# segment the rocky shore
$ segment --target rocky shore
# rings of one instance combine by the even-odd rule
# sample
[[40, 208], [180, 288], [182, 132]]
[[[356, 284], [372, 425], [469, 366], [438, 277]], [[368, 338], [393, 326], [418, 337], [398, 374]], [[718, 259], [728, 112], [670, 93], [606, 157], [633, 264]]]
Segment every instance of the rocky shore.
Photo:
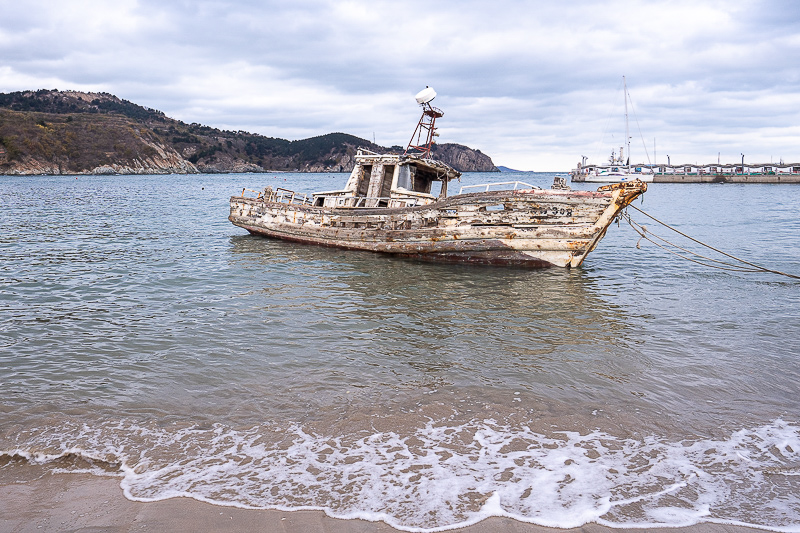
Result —
[[[0, 94], [0, 175], [62, 175], [277, 172], [349, 172], [354, 168], [356, 150], [362, 148], [381, 153], [402, 153], [403, 148], [398, 146], [387, 148], [348, 134], [334, 133], [293, 141], [239, 131], [226, 131], [194, 123], [189, 124], [167, 117], [163, 112], [140, 106], [105, 93], [85, 93], [73, 91], [42, 90]], [[462, 172], [498, 171], [490, 157], [477, 150], [457, 144], [435, 145], [434, 157]]]

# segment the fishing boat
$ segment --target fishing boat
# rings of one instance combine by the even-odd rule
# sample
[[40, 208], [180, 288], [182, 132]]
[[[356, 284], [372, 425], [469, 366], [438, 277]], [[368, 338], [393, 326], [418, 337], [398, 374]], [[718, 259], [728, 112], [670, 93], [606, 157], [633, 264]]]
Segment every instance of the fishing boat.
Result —
[[628, 163], [623, 162], [622, 157], [623, 150], [621, 146], [619, 158], [613, 150], [608, 165], [587, 165], [585, 161], [578, 164], [577, 169], [573, 170], [571, 174], [572, 182], [606, 183], [616, 183], [628, 181], [639, 180], [643, 182], [653, 182], [655, 171], [650, 165], [640, 165], [631, 167]]
[[[461, 177], [460, 172], [431, 157], [436, 121], [444, 113], [430, 104], [436, 93], [428, 87], [415, 97], [423, 109], [422, 116], [404, 154], [385, 154], [359, 149], [353, 169], [343, 189], [305, 195], [284, 188], [246, 189], [230, 199], [230, 222], [255, 235], [303, 243], [392, 254], [409, 258], [435, 261], [546, 267], [578, 267], [598, 244], [617, 215], [636, 198], [646, 191], [647, 185], [639, 180], [600, 187], [597, 191], [575, 191], [566, 185], [566, 177], [555, 177], [553, 189], [544, 189], [519, 181], [492, 183], [463, 187], [456, 194], [448, 195], [449, 183]], [[435, 183], [439, 194], [431, 194]]]
[[607, 165], [587, 164], [587, 158], [583, 157], [577, 168], [571, 171], [571, 181], [576, 182], [605, 183], [616, 183], [637, 180], [645, 182], [652, 182], [654, 173], [651, 165], [641, 164], [632, 166], [630, 162], [630, 140], [628, 110], [629, 95], [625, 78], [623, 75], [623, 83], [625, 130], [625, 146], [620, 146], [618, 155], [613, 149]]

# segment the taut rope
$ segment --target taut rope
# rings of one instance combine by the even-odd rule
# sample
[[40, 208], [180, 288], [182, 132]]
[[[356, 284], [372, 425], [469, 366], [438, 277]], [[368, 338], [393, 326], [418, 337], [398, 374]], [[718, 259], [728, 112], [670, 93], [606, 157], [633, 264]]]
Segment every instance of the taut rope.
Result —
[[[780, 275], [799, 280], [800, 276], [794, 275], [760, 266], [744, 260], [706, 244], [688, 235], [632, 205], [628, 206], [632, 208], [661, 225], [698, 244], [722, 255], [735, 260], [738, 264], [707, 257], [682, 247], [650, 232], [646, 227], [633, 221], [629, 214], [625, 212], [621, 215], [640, 236], [640, 240], [645, 239], [666, 251], [684, 259], [709, 267], [723, 270], [743, 272], [766, 272]], [[668, 248], [663, 243], [702, 260], [699, 260], [682, 254]], [[749, 268], [741, 266], [746, 264]]]

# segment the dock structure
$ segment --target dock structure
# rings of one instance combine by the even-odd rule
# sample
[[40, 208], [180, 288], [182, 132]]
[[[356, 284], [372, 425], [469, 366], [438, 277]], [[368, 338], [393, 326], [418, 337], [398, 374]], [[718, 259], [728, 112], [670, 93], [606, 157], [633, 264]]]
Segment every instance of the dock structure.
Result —
[[[782, 162], [778, 164], [771, 163], [751, 164], [706, 164], [656, 165], [648, 164], [630, 165], [629, 170], [630, 175], [654, 183], [785, 183], [800, 184], [800, 163], [787, 164]], [[610, 169], [610, 165], [585, 165], [580, 163], [570, 173], [572, 182], [597, 182], [597, 176], [605, 175]]]
[[716, 174], [712, 175], [702, 174], [655, 174], [652, 179], [652, 183], [750, 183], [773, 184], [781, 183], [800, 184], [800, 174]]

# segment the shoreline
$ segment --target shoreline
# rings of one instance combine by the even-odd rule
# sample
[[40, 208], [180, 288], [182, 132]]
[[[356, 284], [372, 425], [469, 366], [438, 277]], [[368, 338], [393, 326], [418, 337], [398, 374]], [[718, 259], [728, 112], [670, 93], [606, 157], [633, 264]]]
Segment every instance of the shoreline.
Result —
[[[32, 470], [23, 467], [22, 472], [7, 468], [0, 470], [0, 501], [4, 502], [0, 516], [0, 531], [18, 533], [57, 531], [87, 532], [182, 531], [205, 532], [276, 531], [288, 533], [379, 533], [393, 533], [402, 531], [381, 522], [372, 522], [364, 520], [331, 518], [322, 511], [314, 510], [283, 511], [277, 510], [253, 510], [217, 505], [183, 497], [145, 503], [128, 500], [124, 495], [117, 477], [101, 477], [84, 473], [43, 473], [39, 469], [36, 479], [25, 479]], [[708, 523], [685, 527], [623, 528], [612, 528], [594, 523], [571, 529], [552, 528], [530, 524], [503, 517], [490, 517], [474, 525], [448, 530], [460, 533], [630, 533], [646, 531], [650, 533], [754, 533], [765, 530], [747, 527]]]

